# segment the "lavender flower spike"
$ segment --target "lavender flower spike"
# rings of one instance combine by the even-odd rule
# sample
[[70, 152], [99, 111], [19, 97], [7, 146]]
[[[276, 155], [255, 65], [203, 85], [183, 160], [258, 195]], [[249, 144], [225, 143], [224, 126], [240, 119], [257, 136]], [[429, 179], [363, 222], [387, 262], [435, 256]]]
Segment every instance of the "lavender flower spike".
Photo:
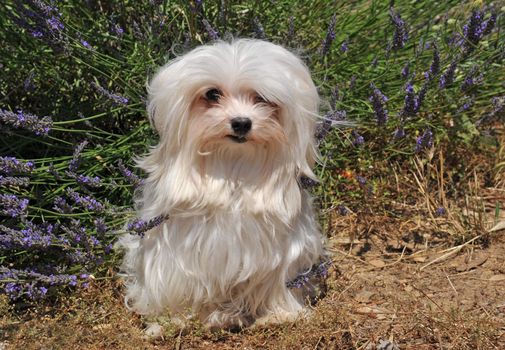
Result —
[[0, 215], [7, 216], [15, 218], [16, 217], [25, 216], [29, 201], [28, 199], [19, 199], [16, 195], [10, 194], [0, 194]]
[[0, 175], [0, 187], [25, 187], [29, 185], [29, 179], [26, 177], [7, 177]]
[[407, 62], [404, 66], [401, 71], [401, 77], [406, 80], [409, 75], [409, 62]]
[[376, 88], [374, 84], [371, 84], [372, 94], [369, 98], [370, 102], [372, 103], [372, 107], [375, 112], [376, 119], [378, 125], [383, 125], [387, 122], [388, 118], [388, 111], [383, 108], [388, 99], [378, 88]]
[[40, 118], [34, 115], [24, 113], [23, 111], [19, 110], [16, 113], [5, 110], [0, 109], [0, 123], [8, 125], [17, 129], [25, 129], [32, 132], [38, 136], [46, 136], [52, 128], [53, 123], [51, 117], [46, 117]]
[[364, 143], [364, 139], [362, 135], [355, 131], [353, 131], [354, 141], [353, 140], [353, 145], [357, 147], [358, 146], [362, 145]]
[[88, 143], [88, 141], [84, 140], [76, 146], [75, 150], [74, 148], [73, 156], [69, 164], [69, 171], [71, 172], [75, 172], [78, 168], [79, 165], [81, 161], [81, 154], [84, 148]]
[[31, 162], [22, 162], [14, 157], [0, 157], [0, 173], [3, 173], [7, 175], [16, 174], [26, 174], [31, 173], [34, 169], [34, 164]]
[[392, 46], [392, 50], [397, 50], [404, 47], [408, 38], [408, 32], [407, 27], [405, 23], [401, 18], [399, 14], [394, 12], [394, 8], [392, 6], [390, 9], [390, 18], [393, 25], [395, 29], [394, 30]]
[[336, 18], [336, 14], [334, 14], [328, 26], [325, 39], [323, 40], [321, 48], [321, 54], [323, 57], [326, 56], [330, 49], [332, 44], [335, 39], [336, 33], [335, 35]]
[[210, 39], [213, 41], [215, 41], [219, 39], [219, 35], [218, 31], [214, 29], [208, 21], [207, 19], [203, 19], [202, 22], [208, 34]]
[[141, 186], [144, 182], [145, 181], [135, 174], [129, 169], [120, 161], [119, 163], [118, 161], [118, 168], [121, 173], [126, 180], [135, 187], [135, 188]]
[[138, 218], [127, 224], [127, 230], [133, 233], [143, 236], [145, 232], [149, 231], [149, 230], [162, 224], [167, 218], [167, 217], [160, 215], [148, 221], [143, 220]]
[[440, 69], [440, 57], [438, 49], [436, 45], [432, 45], [434, 46], [433, 59], [428, 72], [430, 81], [432, 79], [439, 73]]
[[457, 64], [457, 60], [453, 60], [448, 68], [441, 76], [439, 80], [439, 87], [442, 89], [446, 88], [449, 85], [454, 81], [455, 72]]
[[431, 130], [427, 128], [421, 136], [417, 138], [416, 142], [415, 153], [418, 153], [425, 149], [430, 148], [433, 144], [433, 134]]
[[406, 93], [404, 100], [404, 106], [402, 111], [401, 114], [402, 117], [409, 117], [413, 116], [417, 113], [418, 109], [418, 100], [415, 95], [414, 90], [412, 83], [413, 82], [408, 82], [405, 89]]
[[497, 14], [494, 12], [493, 12], [488, 20], [485, 21], [482, 25], [482, 35], [485, 35], [490, 34], [496, 23], [497, 18]]
[[117, 94], [115, 94], [107, 90], [96, 83], [92, 82], [91, 85], [96, 88], [99, 93], [115, 102], [117, 104], [121, 104], [125, 105], [129, 102], [128, 98], [122, 96]]
[[74, 203], [80, 206], [85, 209], [92, 211], [99, 212], [101, 212], [105, 210], [105, 206], [101, 203], [95, 199], [89, 196], [82, 196], [78, 193], [74, 191], [71, 189], [67, 189], [67, 193], [70, 198], [74, 201]]

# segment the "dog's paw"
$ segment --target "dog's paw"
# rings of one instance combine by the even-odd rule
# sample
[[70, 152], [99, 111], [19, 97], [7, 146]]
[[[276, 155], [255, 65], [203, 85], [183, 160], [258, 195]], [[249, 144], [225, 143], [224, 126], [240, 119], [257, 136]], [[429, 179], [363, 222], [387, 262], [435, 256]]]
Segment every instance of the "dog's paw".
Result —
[[161, 338], [166, 335], [169, 336], [180, 333], [185, 333], [185, 332], [189, 326], [191, 319], [182, 315], [174, 315], [172, 316], [151, 316], [145, 319], [145, 327], [143, 331], [145, 339], [151, 340], [155, 340]]
[[248, 327], [254, 322], [253, 318], [247, 315], [230, 315], [221, 311], [215, 311], [213, 312], [206, 318], [205, 325], [206, 328], [211, 331], [217, 331], [223, 329], [232, 332], [237, 332], [244, 328]]
[[143, 331], [144, 335], [143, 336], [144, 339], [149, 340], [153, 340], [158, 339], [163, 337], [163, 327], [157, 322], [148, 322], [150, 323], [146, 323], [146, 327]]
[[254, 327], [264, 326], [270, 324], [279, 324], [291, 322], [291, 323], [306, 318], [310, 315], [310, 311], [306, 309], [296, 312], [291, 312], [283, 311], [269, 314], [259, 318], [256, 320], [253, 326]]

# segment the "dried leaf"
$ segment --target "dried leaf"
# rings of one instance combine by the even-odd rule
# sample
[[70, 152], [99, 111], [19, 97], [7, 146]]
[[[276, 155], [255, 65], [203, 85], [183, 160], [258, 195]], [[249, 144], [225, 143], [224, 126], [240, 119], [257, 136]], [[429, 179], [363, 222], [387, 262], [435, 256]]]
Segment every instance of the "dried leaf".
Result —
[[373, 259], [369, 261], [368, 261], [372, 266], [380, 268], [385, 266], [386, 264], [383, 260], [379, 259]]
[[503, 221], [501, 221], [494, 226], [494, 227], [489, 230], [489, 232], [492, 232], [501, 230], [505, 229], [505, 220]]
[[497, 282], [498, 281], [504, 281], [505, 279], [505, 274], [496, 274], [498, 275], [491, 276], [489, 279], [489, 281]]
[[457, 266], [456, 269], [459, 272], [467, 271], [475, 268], [483, 264], [487, 261], [488, 257], [489, 256], [485, 255], [476, 258], [465, 264]]
[[354, 297], [357, 302], [363, 303], [367, 303], [370, 301], [371, 295], [372, 297], [375, 293], [365, 290], [363, 290], [360, 292]]

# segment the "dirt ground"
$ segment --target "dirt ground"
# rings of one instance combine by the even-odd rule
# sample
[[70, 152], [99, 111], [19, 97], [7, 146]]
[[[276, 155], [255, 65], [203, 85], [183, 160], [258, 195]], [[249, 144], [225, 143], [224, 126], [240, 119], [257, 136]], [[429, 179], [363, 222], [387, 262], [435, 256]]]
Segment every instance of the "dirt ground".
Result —
[[[126, 311], [123, 305], [120, 282], [113, 278], [95, 282], [77, 295], [62, 297], [53, 305], [40, 306], [30, 312], [15, 312], [4, 307], [0, 321], [0, 349], [303, 349], [505, 349], [505, 231], [499, 230], [455, 245], [445, 246], [443, 232], [423, 224], [420, 218], [405, 221], [368, 215], [356, 216], [350, 215], [334, 219], [331, 231], [336, 232], [327, 245], [333, 256], [334, 265], [327, 280], [327, 293], [314, 307], [310, 317], [291, 323], [258, 327], [234, 333], [225, 331], [212, 332], [195, 323], [183, 331], [178, 331], [168, 325], [161, 340], [147, 340], [143, 338], [144, 320]], [[354, 230], [358, 233], [353, 238], [350, 230]]]

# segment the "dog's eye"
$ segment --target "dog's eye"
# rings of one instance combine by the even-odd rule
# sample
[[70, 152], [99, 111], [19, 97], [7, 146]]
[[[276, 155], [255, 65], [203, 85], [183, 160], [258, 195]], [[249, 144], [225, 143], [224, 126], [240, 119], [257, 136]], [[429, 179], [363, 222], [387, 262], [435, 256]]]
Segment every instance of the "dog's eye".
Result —
[[205, 95], [205, 96], [207, 100], [213, 102], [217, 102], [222, 96], [222, 92], [218, 89], [215, 88], [208, 90]]
[[260, 95], [258, 94], [255, 95], [255, 100], [253, 101], [257, 104], [262, 103], [267, 103], [269, 102]]

